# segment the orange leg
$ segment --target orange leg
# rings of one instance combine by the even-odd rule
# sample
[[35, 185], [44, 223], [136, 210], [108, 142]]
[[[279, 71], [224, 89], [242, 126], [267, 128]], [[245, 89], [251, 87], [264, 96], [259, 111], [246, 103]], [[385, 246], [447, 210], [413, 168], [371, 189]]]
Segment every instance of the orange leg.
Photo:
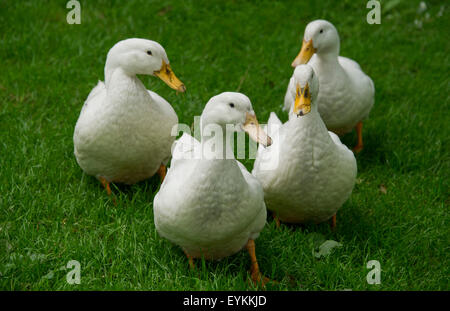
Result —
[[278, 228], [280, 228], [280, 221], [277, 214], [275, 213], [273, 213], [273, 217], [275, 221], [277, 229]]
[[251, 278], [255, 286], [259, 283], [264, 287], [266, 283], [270, 281], [271, 280], [263, 276], [260, 272], [258, 263], [256, 257], [255, 248], [255, 244], [254, 240], [250, 239], [249, 239], [247, 243], [246, 248], [247, 249], [250, 256], [251, 262]]
[[194, 258], [187, 253], [185, 253], [188, 259], [189, 265], [192, 271], [193, 270], [195, 269], [195, 265], [193, 259]]
[[355, 153], [359, 153], [363, 148], [362, 131], [362, 127], [363, 125], [361, 121], [359, 122], [358, 122], [356, 126], [357, 138], [358, 142], [356, 146], [353, 148], [353, 152]]
[[[109, 197], [110, 195], [111, 197], [112, 192], [110, 187], [110, 183], [103, 177], [101, 177], [99, 178], [102, 185], [105, 189]], [[115, 197], [112, 197], [113, 203], [114, 205], [118, 205], [117, 204]]]
[[333, 231], [336, 229], [336, 214], [332, 216], [331, 221], [331, 222], [330, 226]]
[[166, 166], [162, 164], [161, 165], [157, 172], [160, 177], [161, 182], [163, 182], [165, 178], [167, 170]]
[[111, 191], [109, 182], [103, 177], [101, 177], [99, 178], [102, 185], [105, 189], [108, 195], [109, 196], [110, 196], [112, 192]]

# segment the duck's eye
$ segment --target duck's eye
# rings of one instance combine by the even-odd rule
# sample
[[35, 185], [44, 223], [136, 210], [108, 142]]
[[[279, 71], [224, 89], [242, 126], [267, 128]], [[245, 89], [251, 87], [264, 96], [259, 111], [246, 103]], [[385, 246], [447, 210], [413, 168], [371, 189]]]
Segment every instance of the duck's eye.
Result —
[[229, 103], [229, 105], [232, 109], [233, 108], [235, 107], [234, 103]]
[[319, 29], [321, 30], [318, 32], [323, 33], [323, 29]]
[[152, 53], [149, 49], [147, 52], [148, 55], [152, 55]]

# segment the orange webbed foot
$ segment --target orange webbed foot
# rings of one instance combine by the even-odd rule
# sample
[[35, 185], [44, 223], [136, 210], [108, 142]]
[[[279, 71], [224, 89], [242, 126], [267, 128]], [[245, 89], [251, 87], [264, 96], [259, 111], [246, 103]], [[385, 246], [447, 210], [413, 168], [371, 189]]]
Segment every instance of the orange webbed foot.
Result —
[[115, 197], [112, 196], [112, 192], [110, 186], [110, 182], [105, 179], [104, 177], [100, 177], [99, 179], [102, 185], [105, 189], [107, 193], [108, 196], [112, 197], [113, 203], [114, 205], [118, 205], [117, 204]]
[[264, 288], [266, 284], [270, 282], [276, 283], [277, 282], [273, 281], [266, 277], [262, 275], [259, 269], [259, 266], [256, 257], [255, 248], [255, 244], [254, 240], [250, 239], [249, 239], [247, 243], [246, 248], [250, 256], [251, 262], [251, 269], [250, 271], [251, 275], [251, 279], [253, 283], [254, 286], [260, 285]]
[[363, 147], [362, 132], [362, 122], [358, 122], [356, 126], [357, 137], [358, 141], [357, 145], [353, 148], [353, 152], [356, 154], [362, 151]]

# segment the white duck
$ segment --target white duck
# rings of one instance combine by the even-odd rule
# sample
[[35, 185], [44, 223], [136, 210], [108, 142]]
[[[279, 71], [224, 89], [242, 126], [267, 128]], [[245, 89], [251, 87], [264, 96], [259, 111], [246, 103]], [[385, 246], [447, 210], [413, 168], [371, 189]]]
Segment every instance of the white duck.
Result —
[[239, 93], [225, 92], [211, 98], [206, 105], [201, 116], [201, 143], [186, 133], [173, 144], [171, 166], [154, 200], [154, 218], [156, 228], [160, 235], [178, 245], [183, 249], [189, 260], [189, 264], [194, 267], [193, 258], [218, 259], [231, 255], [246, 247], [251, 257], [252, 264], [251, 273], [253, 282], [268, 281], [261, 278], [255, 254], [255, 241], [266, 222], [266, 210], [262, 187], [256, 178], [249, 173], [243, 165], [234, 158], [232, 137], [234, 131], [246, 131], [252, 139], [270, 145], [270, 138], [260, 129], [248, 97]]
[[[323, 20], [316, 20], [309, 23], [305, 29], [301, 51], [292, 63], [293, 67], [307, 63], [312, 66], [318, 77], [320, 84], [320, 91], [316, 102], [321, 116], [328, 129], [339, 135], [345, 134], [356, 127], [358, 142], [353, 151], [358, 152], [363, 149], [362, 130], [362, 121], [367, 118], [374, 103], [374, 96], [375, 90], [373, 82], [361, 69], [358, 63], [348, 58], [339, 56], [340, 42], [337, 30], [330, 22]], [[292, 76], [285, 98], [285, 110], [292, 109], [296, 89]]]
[[85, 173], [97, 177], [102, 183], [110, 195], [109, 182], [117, 182], [131, 184], [150, 177], [158, 171], [163, 179], [165, 174], [165, 165], [170, 157], [170, 148], [175, 139], [171, 134], [172, 127], [178, 123], [177, 115], [169, 103], [159, 95], [147, 89], [136, 75], [141, 74], [159, 77], [172, 88], [180, 92], [185, 92], [185, 87], [174, 74], [171, 68], [165, 51], [159, 43], [150, 40], [133, 38], [121, 41], [114, 45], [108, 53], [105, 68], [105, 83], [100, 81], [90, 93], [82, 109], [74, 131], [74, 152], [78, 163]]
[[337, 211], [349, 197], [354, 186], [357, 170], [356, 160], [353, 153], [344, 145], [334, 133], [328, 131], [320, 116], [316, 101], [319, 91], [319, 82], [311, 66], [307, 65], [300, 65], [295, 69], [293, 79], [296, 90], [293, 112], [286, 123], [282, 124], [273, 111], [268, 122], [268, 134], [273, 138], [273, 144], [265, 149], [259, 148], [252, 173], [259, 179], [263, 187], [265, 195], [265, 201], [268, 209], [274, 211], [275, 220], [289, 223], [319, 223], [332, 218], [332, 227], [335, 227], [335, 215]]

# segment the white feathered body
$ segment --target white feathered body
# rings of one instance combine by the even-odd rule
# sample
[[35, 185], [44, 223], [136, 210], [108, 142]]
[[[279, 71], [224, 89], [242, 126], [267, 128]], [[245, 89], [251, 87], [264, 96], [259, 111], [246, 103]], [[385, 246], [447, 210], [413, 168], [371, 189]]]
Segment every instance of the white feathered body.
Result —
[[195, 148], [199, 148], [201, 144], [189, 135], [185, 134], [175, 142], [171, 167], [158, 193], [154, 199], [154, 215], [156, 228], [160, 235], [180, 246], [189, 255], [196, 258], [217, 259], [234, 254], [243, 248], [250, 239], [256, 239], [266, 222], [266, 211], [262, 187], [255, 177], [250, 174], [243, 165], [234, 159], [213, 160], [203, 159], [181, 159], [185, 156], [192, 157]]
[[[340, 135], [349, 132], [355, 127], [357, 123], [367, 118], [374, 103], [374, 96], [375, 90], [373, 82], [361, 69], [358, 63], [348, 58], [339, 56], [338, 61], [326, 60], [321, 60], [315, 53], [308, 64], [312, 66], [319, 79], [320, 88], [316, 102], [321, 117], [328, 129]], [[285, 110], [291, 110], [295, 99], [295, 91], [294, 78], [291, 77], [285, 97]]]
[[[334, 133], [328, 132], [316, 109], [313, 109], [310, 113], [302, 117], [290, 116], [290, 120], [283, 125], [273, 112], [268, 123], [269, 135], [273, 140], [273, 145], [265, 149], [260, 146], [252, 173], [260, 180], [264, 190], [267, 208], [275, 212], [281, 221], [291, 223], [319, 223], [331, 218], [349, 197], [354, 186], [357, 171], [356, 162], [353, 154], [339, 139]], [[263, 158], [269, 159], [272, 163], [264, 169]], [[279, 130], [274, 132], [274, 126], [279, 126]]]
[[119, 182], [131, 184], [150, 177], [155, 174], [161, 164], [166, 163], [170, 157], [170, 148], [175, 138], [171, 134], [172, 127], [178, 123], [177, 115], [169, 103], [157, 94], [147, 90], [140, 80], [135, 76], [131, 77], [127, 75], [119, 67], [112, 75], [107, 88], [103, 82], [99, 82], [89, 95], [83, 107], [76, 125], [74, 135], [74, 152], [78, 163], [85, 172], [98, 178], [102, 177], [111, 182]]

